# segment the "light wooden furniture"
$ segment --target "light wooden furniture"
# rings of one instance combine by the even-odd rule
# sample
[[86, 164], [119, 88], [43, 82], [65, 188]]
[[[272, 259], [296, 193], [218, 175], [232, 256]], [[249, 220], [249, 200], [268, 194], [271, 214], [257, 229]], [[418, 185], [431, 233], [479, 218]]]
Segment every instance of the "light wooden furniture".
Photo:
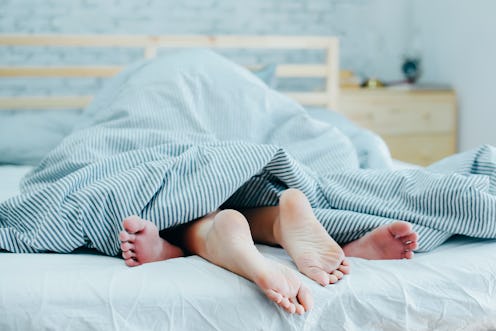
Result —
[[427, 165], [444, 157], [456, 153], [457, 137], [457, 127], [456, 94], [450, 90], [405, 90], [383, 89], [342, 89], [338, 108], [340, 112], [359, 125], [380, 134], [390, 148], [393, 158], [403, 161], [423, 165]]
[[[14, 35], [0, 34], [0, 46], [78, 47], [115, 47], [142, 48], [144, 58], [152, 58], [156, 56], [158, 48], [188, 48], [203, 47], [210, 48], [261, 49], [320, 49], [326, 52], [325, 62], [321, 64], [278, 64], [276, 75], [280, 77], [311, 77], [324, 78], [326, 83], [324, 91], [319, 92], [297, 91], [285, 94], [305, 105], [336, 107], [339, 90], [339, 46], [338, 39], [334, 37], [314, 36], [204, 36], [200, 35], [170, 36], [116, 35]], [[111, 64], [84, 66], [62, 66], [55, 64], [51, 66], [18, 66], [0, 67], [0, 78], [5, 77], [110, 77], [119, 72], [123, 68]], [[70, 95], [48, 97], [44, 96], [0, 97], [0, 109], [57, 109], [82, 108], [91, 100], [91, 96]]]

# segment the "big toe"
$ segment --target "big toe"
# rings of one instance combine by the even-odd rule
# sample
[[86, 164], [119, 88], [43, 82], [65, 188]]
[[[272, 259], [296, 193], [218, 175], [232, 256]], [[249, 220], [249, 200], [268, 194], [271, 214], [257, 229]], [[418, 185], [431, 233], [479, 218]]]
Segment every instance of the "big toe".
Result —
[[305, 311], [310, 311], [313, 307], [313, 298], [310, 289], [303, 285], [302, 285], [297, 295], [298, 302], [302, 305]]
[[396, 221], [396, 222], [389, 224], [388, 229], [392, 236], [396, 238], [406, 236], [412, 233], [413, 232], [411, 224], [407, 222], [403, 221]]
[[125, 230], [129, 233], [133, 234], [141, 231], [144, 229], [146, 225], [146, 221], [145, 221], [137, 216], [133, 215], [123, 220], [123, 226]]

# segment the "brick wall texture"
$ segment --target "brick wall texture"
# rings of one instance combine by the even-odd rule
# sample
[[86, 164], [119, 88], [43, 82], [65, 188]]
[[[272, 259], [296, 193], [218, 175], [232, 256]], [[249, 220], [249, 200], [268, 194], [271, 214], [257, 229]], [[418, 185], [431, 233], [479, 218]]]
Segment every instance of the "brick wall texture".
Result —
[[[221, 0], [0, 0], [0, 33], [111, 34], [237, 34], [260, 35], [270, 34], [281, 35], [337, 35], [341, 41], [341, 67], [352, 70], [361, 75], [379, 77], [386, 80], [401, 78], [400, 64], [409, 46], [409, 0], [259, 0], [243, 1]], [[21, 47], [1, 47], [0, 52], [0, 65], [43, 64], [125, 64], [141, 57], [143, 52], [137, 50], [65, 49], [61, 48], [38, 50]], [[23, 79], [0, 80], [0, 95], [43, 94], [60, 93], [60, 91], [74, 90], [83, 93], [92, 93], [101, 87], [102, 81], [97, 79], [58, 80], [54, 79], [27, 80]], [[301, 52], [290, 54], [277, 54], [272, 58], [266, 54], [255, 54], [240, 61], [248, 63], [262, 59], [270, 62], [282, 57], [288, 62], [295, 61], [313, 62], [320, 61], [323, 55], [316, 52]], [[235, 52], [229, 56], [241, 56]], [[287, 83], [287, 88], [291, 90], [291, 83]]]

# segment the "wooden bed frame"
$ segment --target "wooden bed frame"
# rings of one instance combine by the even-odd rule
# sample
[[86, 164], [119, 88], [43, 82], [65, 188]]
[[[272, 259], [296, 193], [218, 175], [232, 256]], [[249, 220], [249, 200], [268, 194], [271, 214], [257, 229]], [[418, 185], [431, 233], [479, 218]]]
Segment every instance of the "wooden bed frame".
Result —
[[[212, 36], [195, 35], [175, 36], [125, 35], [20, 35], [0, 34], [0, 47], [17, 46], [54, 47], [97, 47], [102, 48], [115, 47], [142, 48], [144, 58], [152, 58], [156, 56], [158, 48], [190, 48], [197, 47], [231, 49], [318, 49], [326, 51], [326, 62], [321, 64], [278, 64], [276, 73], [278, 77], [303, 77], [321, 78], [325, 79], [325, 90], [320, 92], [298, 91], [284, 93], [304, 105], [323, 106], [336, 109], [339, 92], [339, 46], [338, 39], [334, 37], [294, 36]], [[61, 78], [96, 77], [110, 77], [121, 71], [124, 67], [115, 65], [67, 66], [4, 66], [0, 64], [0, 78], [25, 77], [56, 77]], [[92, 96], [76, 95], [66, 95], [62, 96], [36, 96], [0, 97], [0, 110], [45, 109], [77, 109], [84, 108], [91, 100]]]

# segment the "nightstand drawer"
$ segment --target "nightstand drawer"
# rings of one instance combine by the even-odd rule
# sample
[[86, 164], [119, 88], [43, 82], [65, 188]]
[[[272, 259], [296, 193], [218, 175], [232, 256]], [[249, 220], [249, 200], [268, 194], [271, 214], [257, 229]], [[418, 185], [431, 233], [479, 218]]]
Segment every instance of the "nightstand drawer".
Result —
[[454, 113], [455, 107], [455, 101], [453, 93], [448, 92], [444, 94], [401, 92], [386, 93], [379, 91], [358, 90], [348, 92], [344, 90], [340, 98], [340, 112], [359, 125], [372, 130], [380, 134], [399, 134], [453, 132], [456, 126]]
[[362, 89], [343, 89], [340, 95], [338, 111], [360, 126], [370, 129], [383, 137], [388, 145], [394, 158], [405, 161], [423, 165], [427, 165], [444, 157], [456, 152], [456, 96], [452, 90], [440, 91], [436, 90], [430, 91], [381, 89], [372, 90]]
[[428, 165], [452, 154], [456, 152], [455, 142], [451, 134], [431, 134], [429, 135], [411, 135], [389, 136], [382, 136], [382, 137], [390, 149], [393, 158], [407, 162], [422, 165]]

